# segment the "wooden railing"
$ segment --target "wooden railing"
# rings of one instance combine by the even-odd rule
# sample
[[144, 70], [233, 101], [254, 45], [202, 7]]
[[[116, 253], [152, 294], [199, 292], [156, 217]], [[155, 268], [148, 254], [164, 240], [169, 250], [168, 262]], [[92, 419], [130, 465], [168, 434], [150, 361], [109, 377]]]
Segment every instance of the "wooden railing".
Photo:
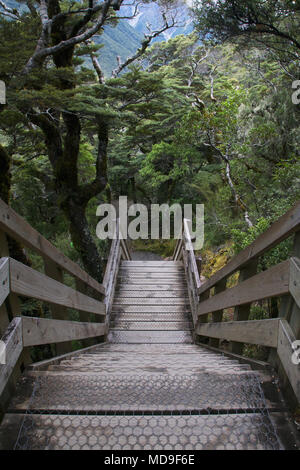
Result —
[[[72, 340], [85, 340], [89, 338], [105, 337], [108, 331], [109, 323], [109, 317], [115, 286], [118, 269], [121, 258], [130, 259], [130, 254], [128, 246], [125, 240], [120, 240], [119, 231], [119, 220], [116, 226], [116, 238], [112, 240], [110, 252], [102, 285], [91, 277], [78, 265], [61, 253], [48, 241], [0, 199], [0, 336], [5, 352], [5, 364], [0, 365], [0, 397], [12, 376], [15, 380], [20, 374], [17, 365], [27, 347], [56, 343], [56, 354], [60, 354], [70, 351]], [[44, 261], [45, 273], [40, 272], [19, 262], [9, 256], [7, 235], [42, 256]], [[46, 318], [22, 316], [22, 303], [20, 298], [34, 298], [51, 305], [52, 318]], [[78, 310], [80, 321], [69, 321], [67, 308]], [[66, 272], [74, 278], [75, 290], [64, 283], [63, 272]], [[0, 399], [0, 407], [4, 407]]]
[[178, 241], [175, 248], [173, 259], [175, 261], [182, 259], [185, 271], [187, 283], [189, 299], [191, 307], [194, 327], [195, 328], [197, 323], [198, 315], [198, 308], [199, 298], [198, 291], [201, 286], [200, 278], [191, 239], [189, 227], [189, 220], [184, 218], [182, 226], [182, 237]]
[[103, 284], [105, 288], [106, 292], [105, 302], [106, 304], [106, 311], [107, 315], [106, 319], [108, 326], [110, 321], [110, 316], [116, 284], [117, 277], [120, 263], [121, 259], [127, 260], [131, 260], [130, 250], [128, 245], [125, 239], [120, 238], [120, 219], [118, 218], [116, 222], [116, 227], [114, 237], [112, 241], [109, 255], [103, 280]]
[[[177, 260], [182, 259], [185, 267], [197, 342], [207, 343], [208, 338], [210, 346], [218, 348], [220, 340], [224, 339], [230, 342], [230, 349], [232, 353], [241, 354], [245, 343], [265, 346], [271, 348], [269, 360], [280, 372], [292, 387], [296, 399], [300, 403], [300, 365], [294, 364], [292, 357], [295, 350], [295, 341], [300, 338], [300, 259], [300, 202], [279, 219], [265, 232], [208, 280], [203, 283], [195, 273], [196, 260], [192, 248], [186, 220], [183, 225], [183, 236], [176, 246], [173, 259]], [[259, 258], [272, 248], [287, 238], [294, 234], [294, 247], [291, 258], [257, 274], [257, 267]], [[279, 317], [265, 320], [249, 320], [250, 306], [255, 302], [274, 297], [280, 298]], [[239, 270], [239, 283], [235, 287], [227, 288], [227, 281], [229, 277]], [[234, 321], [223, 322], [223, 310], [234, 307]], [[211, 313], [211, 321], [207, 320]]]

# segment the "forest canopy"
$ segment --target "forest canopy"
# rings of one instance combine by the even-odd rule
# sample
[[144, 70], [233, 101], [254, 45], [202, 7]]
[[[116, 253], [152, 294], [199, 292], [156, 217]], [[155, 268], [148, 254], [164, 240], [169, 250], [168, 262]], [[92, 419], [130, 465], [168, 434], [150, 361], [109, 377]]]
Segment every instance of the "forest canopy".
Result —
[[102, 71], [100, 50], [111, 46], [100, 42], [107, 26], [114, 28], [119, 24], [128, 24], [138, 11], [138, 5], [128, 14], [122, 1], [27, 0], [0, 2], [0, 79], [6, 83], [7, 101], [0, 106], [0, 197], [8, 202], [38, 230], [70, 257], [80, 263], [95, 278], [101, 280], [107, 245], [95, 237], [96, 207], [124, 195], [137, 203], [205, 203], [205, 247], [215, 248], [234, 239], [237, 249], [262, 231], [296, 202], [300, 197], [299, 130], [299, 105], [292, 101], [293, 83], [299, 79], [300, 31], [300, 9], [297, 1], [260, 0], [196, 2], [190, 12], [192, 31], [167, 38], [167, 32], [183, 26], [179, 16], [184, 2], [169, 1], [153, 2], [160, 7], [160, 19], [148, 28], [136, 50], [125, 60], [116, 57], [111, 74]]

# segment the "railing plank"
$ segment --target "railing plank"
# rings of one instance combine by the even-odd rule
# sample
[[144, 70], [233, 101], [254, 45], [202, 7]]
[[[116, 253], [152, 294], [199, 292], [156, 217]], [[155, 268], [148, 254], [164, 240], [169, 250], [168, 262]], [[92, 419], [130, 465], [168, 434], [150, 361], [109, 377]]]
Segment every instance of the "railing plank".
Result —
[[219, 310], [253, 302], [254, 301], [277, 296], [283, 295], [289, 292], [290, 259], [283, 262], [244, 281], [238, 285], [212, 297], [203, 302], [200, 302], [198, 310], [198, 315], [204, 315]]
[[22, 317], [17, 317], [12, 320], [7, 329], [5, 333], [1, 339], [5, 346], [5, 364], [0, 364], [0, 397], [11, 376], [23, 349], [22, 328]]
[[279, 327], [278, 342], [277, 351], [282, 364], [286, 374], [297, 398], [298, 402], [300, 402], [300, 364], [294, 364], [292, 361], [292, 356], [294, 352], [292, 345], [296, 339], [294, 334], [290, 326], [286, 320], [282, 319], [280, 321]]
[[229, 322], [207, 323], [198, 324], [196, 331], [198, 335], [221, 339], [225, 339], [229, 341], [237, 341], [247, 343], [277, 348], [278, 339], [278, 333], [279, 319], [268, 319], [266, 320], [258, 320], [235, 322]]
[[2, 230], [13, 238], [40, 254], [44, 258], [48, 258], [70, 274], [82, 280], [96, 291], [104, 295], [105, 291], [103, 286], [85, 272], [79, 265], [75, 263], [56, 249], [54, 246], [32, 227], [10, 207], [0, 199], [0, 229]]
[[73, 289], [62, 284], [31, 268], [30, 268], [15, 260], [10, 257], [10, 281], [11, 291], [17, 294], [35, 298], [47, 302], [75, 309], [102, 315], [105, 315], [105, 304], [78, 292]]
[[250, 245], [243, 250], [216, 273], [199, 288], [199, 294], [200, 294], [211, 288], [219, 281], [224, 278], [229, 276], [234, 272], [238, 270], [251, 260], [262, 255], [263, 253], [271, 248], [285, 239], [300, 228], [300, 203], [297, 203], [293, 208], [281, 217], [274, 223], [271, 226], [268, 230], [262, 234]]
[[107, 332], [107, 326], [103, 323], [92, 323], [88, 322], [84, 323], [71, 321], [58, 320], [30, 317], [22, 317], [23, 325], [23, 340], [24, 346], [33, 346], [45, 344], [64, 342], [73, 340], [77, 340], [105, 335]]

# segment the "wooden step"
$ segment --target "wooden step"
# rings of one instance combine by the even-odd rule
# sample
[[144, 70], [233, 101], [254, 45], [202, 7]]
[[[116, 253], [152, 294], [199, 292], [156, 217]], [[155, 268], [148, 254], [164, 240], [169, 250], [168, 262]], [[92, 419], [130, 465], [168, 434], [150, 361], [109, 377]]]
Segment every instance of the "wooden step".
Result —
[[183, 330], [192, 331], [192, 323], [188, 322], [179, 322], [173, 321], [169, 322], [165, 321], [132, 321], [119, 320], [111, 322], [111, 330], [115, 329], [134, 330], [142, 330], [146, 331], [158, 330], [162, 331], [179, 330]]
[[186, 278], [185, 277], [182, 273], [167, 273], [161, 271], [161, 269], [158, 273], [138, 272], [134, 271], [130, 272], [124, 272], [120, 271], [118, 275], [118, 279], [132, 279], [130, 278], [136, 279], [140, 279], [144, 280], [151, 279], [158, 279], [156, 280], [164, 279], [168, 279], [171, 281], [180, 281]]
[[111, 314], [111, 321], [113, 322], [121, 320], [128, 321], [148, 321], [152, 322], [159, 321], [186, 321], [188, 316], [184, 313], [172, 313], [154, 314], [149, 312], [144, 314], [138, 313], [127, 313]]
[[150, 305], [152, 304], [146, 305], [139, 305], [113, 304], [112, 311], [113, 314], [117, 314], [122, 312], [125, 313], [158, 313], [163, 314], [164, 312], [169, 313], [185, 313], [190, 314], [190, 310], [189, 306], [185, 304], [179, 305]]
[[111, 329], [108, 334], [108, 340], [112, 342], [125, 343], [156, 343], [160, 344], [177, 343], [187, 343], [192, 344], [193, 341], [191, 333], [188, 331], [145, 331], [129, 331], [123, 330]]
[[[259, 413], [233, 413], [225, 415], [186, 415], [182, 416], [170, 415], [131, 415], [108, 416], [96, 415], [82, 416], [75, 414], [70, 414], [67, 420], [65, 415], [46, 413], [27, 417], [23, 414], [11, 414], [5, 416], [4, 427], [18, 430], [16, 422], [20, 423], [24, 419], [30, 419], [31, 424], [28, 430], [27, 439], [31, 449], [36, 450], [44, 450], [50, 443], [50, 448], [54, 450], [100, 450], [113, 451], [117, 449], [136, 450], [145, 451], [149, 450], [161, 452], [193, 450], [274, 450], [274, 445], [272, 439], [261, 441], [261, 421]], [[14, 443], [9, 447], [8, 435], [3, 437], [6, 446], [4, 449], [13, 448]], [[76, 429], [76, 433], [70, 433], [70, 429]], [[37, 428], [39, 432], [39, 438], [37, 438]]]
[[188, 306], [189, 304], [188, 298], [174, 297], [163, 298], [159, 297], [148, 297], [144, 298], [136, 297], [130, 297], [130, 298], [121, 296], [123, 297], [115, 297], [113, 304], [114, 307], [120, 305], [141, 305], [145, 306], [150, 305], [183, 305]]
[[161, 267], [159, 268], [168, 267], [183, 267], [183, 263], [180, 261], [121, 261], [120, 266], [123, 267]]
[[127, 290], [121, 289], [123, 290], [117, 290], [115, 294], [114, 301], [118, 302], [118, 299], [131, 298], [158, 298], [162, 299], [171, 298], [185, 298], [188, 302], [188, 294], [186, 291], [182, 291], [176, 290], [172, 292], [168, 291], [164, 291], [164, 292], [152, 290], [152, 291], [133, 290], [125, 289]]
[[119, 272], [124, 273], [167, 273], [165, 274], [172, 273], [183, 275], [185, 271], [183, 267], [163, 267], [159, 266], [155, 267], [142, 266], [134, 267], [128, 267], [130, 266], [124, 267], [122, 265], [119, 269]]
[[162, 292], [162, 295], [165, 295], [164, 292], [169, 292], [175, 293], [173, 292], [183, 293], [183, 294], [187, 292], [187, 288], [185, 285], [179, 284], [175, 287], [174, 284], [151, 284], [147, 285], [139, 283], [137, 284], [121, 284], [117, 285], [117, 287], [116, 292], [120, 293], [130, 291], [138, 292], [141, 291], [145, 291]]

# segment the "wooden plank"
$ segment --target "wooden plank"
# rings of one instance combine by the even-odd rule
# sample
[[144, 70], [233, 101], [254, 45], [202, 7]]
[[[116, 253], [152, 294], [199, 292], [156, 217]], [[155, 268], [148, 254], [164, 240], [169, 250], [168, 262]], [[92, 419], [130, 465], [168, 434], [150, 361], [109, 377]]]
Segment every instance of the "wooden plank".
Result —
[[204, 292], [214, 286], [219, 281], [224, 278], [229, 276], [251, 260], [260, 256], [265, 252], [285, 239], [300, 228], [300, 201], [293, 208], [281, 217], [274, 223], [271, 226], [268, 230], [262, 234], [250, 245], [242, 251], [230, 261], [199, 288], [199, 294]]
[[121, 263], [121, 267], [172, 267], [183, 267], [183, 265], [181, 261], [162, 261], [164, 260], [158, 261], [136, 261], [134, 260], [130, 261], [126, 261], [122, 260]]
[[265, 320], [259, 320], [235, 322], [204, 323], [197, 326], [196, 333], [199, 335], [222, 339], [247, 343], [272, 347], [277, 347], [278, 339], [278, 333], [279, 319], [269, 319]]
[[218, 310], [232, 307], [275, 296], [283, 295], [289, 292], [289, 282], [290, 260], [287, 260], [244, 281], [238, 285], [212, 297], [205, 301], [199, 304], [198, 315], [204, 315]]
[[173, 312], [190, 312], [190, 309], [188, 305], [131, 305], [119, 305], [113, 304], [112, 313], [116, 314], [120, 312], [129, 313], [153, 313], [158, 312], [156, 313]]
[[[163, 291], [164, 292], [176, 293], [176, 292], [180, 293], [184, 293], [188, 291], [187, 290], [185, 286], [182, 286], [182, 288], [178, 289], [178, 286], [174, 286], [173, 284], [165, 284], [161, 285], [155, 284], [146, 285], [142, 284], [121, 284], [117, 290], [118, 293], [136, 292], [145, 291], [151, 291], [155, 292], [162, 291], [162, 295], [164, 295]], [[180, 283], [179, 286], [181, 285]]]
[[117, 303], [118, 299], [131, 298], [131, 299], [138, 298], [178, 298], [187, 297], [187, 292], [180, 290], [182, 291], [175, 290], [174, 292], [170, 291], [163, 291], [165, 292], [157, 291], [146, 291], [142, 290], [138, 291], [130, 290], [124, 290], [116, 292], [114, 299]]
[[93, 337], [102, 336], [107, 333], [107, 326], [103, 323], [89, 323], [91, 322], [82, 323], [78, 322], [28, 317], [23, 317], [23, 342], [24, 346], [32, 346], [46, 344], [63, 342]]
[[178, 280], [170, 280], [169, 278], [165, 279], [163, 278], [158, 280], [156, 279], [143, 279], [137, 278], [135, 279], [121, 278], [119, 276], [118, 281], [121, 283], [119, 284], [123, 287], [134, 286], [156, 286], [159, 281], [159, 285], [170, 285], [170, 283], [172, 283], [172, 287], [176, 289], [176, 287], [180, 289], [186, 287], [186, 280], [184, 277], [182, 281]]
[[31, 268], [30, 268], [15, 260], [10, 257], [10, 281], [11, 291], [17, 294], [35, 298], [47, 302], [97, 314], [101, 315], [105, 315], [105, 304], [78, 292], [73, 289], [62, 284]]
[[136, 321], [130, 321], [121, 319], [117, 319], [112, 322], [111, 327], [117, 329], [123, 329], [133, 331], [141, 330], [146, 331], [152, 330], [167, 331], [173, 330], [177, 331], [179, 330], [186, 331], [186, 330], [190, 331], [192, 328], [192, 323], [186, 321], [178, 321], [180, 322], [174, 321], [169, 322], [167, 321], [145, 321], [145, 320], [134, 322]]
[[125, 267], [121, 266], [120, 268], [120, 272], [122, 273], [129, 274], [134, 273], [139, 274], [156, 273], [177, 274], [182, 274], [185, 272], [184, 271], [183, 267], [148, 267], [149, 266], [141, 267], [136, 267], [138, 266], [132, 267]]
[[295, 364], [292, 360], [292, 356], [295, 351], [292, 346], [296, 339], [294, 334], [290, 326], [286, 320], [280, 318], [279, 327], [278, 342], [277, 351], [282, 364], [286, 374], [297, 398], [298, 402], [300, 402], [300, 364]]
[[114, 306], [121, 305], [145, 305], [143, 306], [150, 305], [189, 305], [189, 301], [187, 297], [185, 298], [180, 297], [178, 298], [160, 298], [162, 297], [156, 298], [151, 297], [149, 298], [140, 298], [142, 297], [136, 298], [118, 297], [114, 299]]
[[5, 364], [0, 364], [0, 395], [1, 395], [12, 374], [14, 369], [21, 354], [23, 349], [22, 332], [22, 317], [15, 317], [9, 325], [5, 333], [1, 339], [4, 344], [5, 354]]
[[1, 306], [9, 294], [10, 290], [9, 277], [9, 258], [7, 257], [5, 258], [1, 258], [0, 261], [0, 306]]
[[290, 275], [289, 286], [289, 290], [295, 301], [298, 307], [300, 307], [300, 260], [297, 258], [293, 257], [292, 259], [291, 257]]
[[40, 254], [43, 258], [47, 257], [73, 276], [82, 280], [96, 291], [97, 291], [104, 295], [105, 291], [104, 286], [99, 283], [85, 272], [80, 266], [61, 253], [47, 240], [38, 232], [34, 229], [10, 207], [0, 199], [0, 228], [9, 235], [34, 251]]

